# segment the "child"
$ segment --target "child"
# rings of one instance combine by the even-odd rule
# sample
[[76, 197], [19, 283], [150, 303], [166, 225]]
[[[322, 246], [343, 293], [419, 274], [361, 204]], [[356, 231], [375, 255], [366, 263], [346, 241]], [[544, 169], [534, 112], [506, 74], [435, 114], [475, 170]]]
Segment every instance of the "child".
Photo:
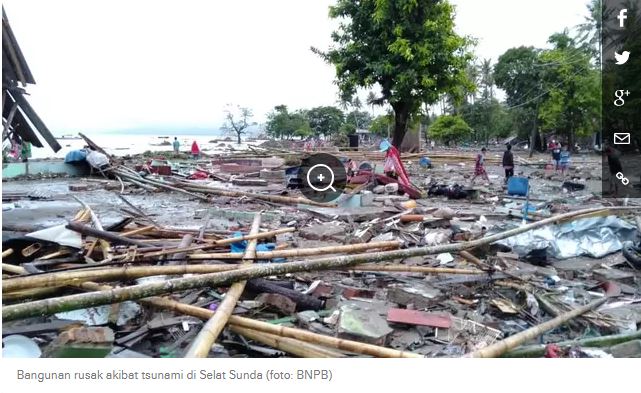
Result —
[[569, 169], [570, 157], [570, 153], [568, 149], [567, 145], [563, 145], [562, 150], [560, 153], [559, 162], [561, 170], [562, 175], [565, 175], [565, 171]]
[[505, 172], [505, 183], [506, 181], [506, 184], [510, 177], [514, 176], [514, 161], [513, 154], [511, 151], [512, 146], [511, 144], [507, 144], [506, 149], [507, 149], [504, 153], [502, 161], [502, 164], [504, 168]]
[[475, 172], [471, 182], [473, 184], [476, 178], [479, 176], [483, 177], [490, 184], [490, 180], [485, 169], [484, 164], [485, 154], [487, 150], [485, 149], [487, 148], [482, 148], [480, 154], [478, 154], [476, 159], [475, 166]]

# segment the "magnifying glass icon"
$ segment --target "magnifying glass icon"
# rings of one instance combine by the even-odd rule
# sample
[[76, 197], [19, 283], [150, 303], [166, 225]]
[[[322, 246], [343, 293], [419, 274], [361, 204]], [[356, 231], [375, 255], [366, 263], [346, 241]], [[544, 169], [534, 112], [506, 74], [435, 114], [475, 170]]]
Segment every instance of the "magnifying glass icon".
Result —
[[[331, 189], [334, 193], [336, 190], [333, 186], [334, 179], [335, 179], [333, 170], [328, 166], [324, 164], [317, 164], [312, 166], [307, 173], [306, 179], [309, 186], [312, 189], [319, 192], [323, 192]], [[327, 186], [322, 188], [316, 187], [313, 185], [311, 179], [310, 181], [310, 176], [315, 169], [324, 167], [328, 171], [331, 176]], [[324, 182], [326, 178], [323, 174], [324, 173], [320, 173], [314, 178], [321, 182]]]

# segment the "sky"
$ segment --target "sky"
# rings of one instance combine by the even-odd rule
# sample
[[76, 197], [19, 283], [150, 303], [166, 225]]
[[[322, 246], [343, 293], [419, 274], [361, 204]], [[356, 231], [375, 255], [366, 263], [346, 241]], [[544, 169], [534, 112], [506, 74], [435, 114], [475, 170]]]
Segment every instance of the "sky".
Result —
[[[97, 1], [67, 0], [4, 0], [3, 4], [12, 27], [37, 83], [28, 87], [32, 104], [54, 134], [144, 129], [175, 129], [218, 128], [224, 122], [224, 110], [228, 105], [248, 107], [255, 113], [253, 121], [264, 122], [267, 114], [275, 105], [284, 104], [293, 109], [337, 104], [337, 89], [334, 83], [334, 69], [311, 51], [310, 46], [326, 49], [331, 45], [330, 35], [337, 25], [328, 18], [328, 8], [335, 0], [187, 0], [175, 1], [123, 0]], [[587, 0], [452, 0], [456, 7], [456, 28], [459, 33], [478, 38], [477, 57], [496, 59], [509, 48], [522, 45], [544, 47], [549, 35], [584, 22]]]

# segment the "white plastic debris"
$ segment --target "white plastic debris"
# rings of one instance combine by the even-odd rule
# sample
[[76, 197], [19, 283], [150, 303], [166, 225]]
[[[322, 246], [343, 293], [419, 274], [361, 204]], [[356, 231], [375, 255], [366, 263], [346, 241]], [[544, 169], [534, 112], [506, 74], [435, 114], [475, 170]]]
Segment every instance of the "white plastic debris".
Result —
[[36, 343], [31, 339], [22, 335], [10, 335], [2, 339], [3, 344], [2, 355], [3, 358], [37, 358], [41, 357], [42, 352]]
[[438, 259], [441, 265], [444, 265], [453, 261], [454, 261], [454, 257], [450, 254], [448, 253], [444, 253], [436, 255], [438, 256], [435, 258]]

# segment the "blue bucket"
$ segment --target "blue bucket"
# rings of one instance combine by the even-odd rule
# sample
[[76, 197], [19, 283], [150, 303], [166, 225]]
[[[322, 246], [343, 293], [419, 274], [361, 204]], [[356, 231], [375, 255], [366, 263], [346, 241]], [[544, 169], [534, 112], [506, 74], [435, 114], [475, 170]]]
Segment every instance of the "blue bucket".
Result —
[[525, 196], [528, 194], [529, 182], [528, 178], [518, 177], [510, 177], [507, 184], [507, 193], [510, 195]]

